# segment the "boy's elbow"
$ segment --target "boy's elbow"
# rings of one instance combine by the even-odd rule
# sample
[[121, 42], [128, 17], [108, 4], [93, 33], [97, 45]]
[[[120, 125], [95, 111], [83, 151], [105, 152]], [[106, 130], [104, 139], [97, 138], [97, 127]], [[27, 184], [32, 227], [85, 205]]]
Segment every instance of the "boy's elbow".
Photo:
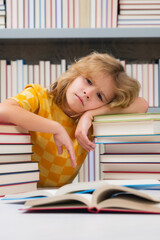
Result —
[[8, 118], [7, 109], [5, 107], [5, 105], [4, 107], [1, 103], [0, 106], [0, 122], [7, 122]]
[[10, 122], [10, 118], [13, 113], [12, 112], [13, 105], [6, 100], [7, 101], [5, 101], [2, 103], [0, 103], [0, 122], [4, 122], [5, 123]]
[[145, 114], [148, 110], [149, 106], [149, 105], [146, 101], [144, 109]]
[[141, 103], [140, 106], [141, 106], [139, 110], [140, 110], [140, 113], [146, 113], [148, 111], [149, 105], [147, 101], [143, 98], [140, 98]]

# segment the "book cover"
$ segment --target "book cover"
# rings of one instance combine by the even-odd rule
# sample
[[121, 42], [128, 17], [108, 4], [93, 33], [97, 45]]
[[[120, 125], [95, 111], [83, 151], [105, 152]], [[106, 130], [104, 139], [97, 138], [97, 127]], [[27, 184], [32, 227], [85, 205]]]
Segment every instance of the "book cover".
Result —
[[13, 193], [9, 193], [4, 196], [0, 198], [0, 203], [11, 203], [26, 202], [27, 200], [31, 200], [39, 198], [43, 198], [52, 197], [56, 194], [57, 190], [58, 189], [53, 187], [53, 188], [49, 187], [51, 188], [39, 189], [35, 189], [28, 191], [20, 192], [15, 194]]
[[136, 134], [138, 135], [116, 135], [98, 136], [94, 136], [95, 138], [95, 143], [98, 144], [102, 144], [100, 143], [107, 144], [116, 144], [131, 143], [135, 144], [142, 143], [154, 143], [152, 142], [159, 143], [160, 141], [160, 134], [148, 134], [140, 135]]
[[35, 27], [35, 21], [34, 14], [35, 8], [34, 1], [30, 0], [29, 0], [28, 5], [29, 3], [28, 8], [28, 14], [29, 28], [31, 28], [31, 29]]
[[27, 133], [28, 134], [29, 133], [28, 130], [26, 130], [20, 127], [13, 124], [6, 123], [2, 123], [1, 121], [0, 126], [0, 133]]
[[135, 172], [160, 172], [160, 162], [141, 162], [134, 162], [134, 159], [132, 163], [130, 160], [129, 158], [129, 160], [125, 162], [125, 160], [123, 163], [123, 160], [115, 162], [112, 162], [112, 159], [107, 161], [108, 160], [104, 160], [106, 161], [105, 163], [102, 157], [100, 167], [102, 172], [109, 171], [109, 172], [116, 171]]
[[62, 0], [56, 0], [56, 27], [58, 28], [62, 28], [63, 21], [62, 16], [63, 18], [62, 13]]
[[30, 161], [29, 162], [25, 162], [13, 163], [0, 163], [0, 174], [5, 173], [23, 172], [33, 171], [38, 170], [38, 162], [34, 162]]
[[0, 163], [11, 163], [22, 162], [26, 162], [31, 161], [31, 153], [26, 153], [20, 154], [22, 153], [18, 154], [17, 153], [13, 154], [0, 154]]
[[13, 29], [17, 28], [18, 25], [17, 24], [18, 16], [17, 12], [18, 14], [17, 9], [17, 1], [19, 0], [13, 0], [15, 1], [12, 0], [11, 3], [11, 13], [10, 11], [11, 15], [11, 28], [15, 28]]
[[15, 143], [13, 144], [18, 143], [31, 143], [31, 135], [28, 133], [1, 133], [0, 131], [0, 144], [3, 143]]
[[35, 0], [35, 28], [40, 28], [40, 1], [39, 0]]
[[102, 180], [120, 180], [124, 179], [122, 180], [129, 179], [153, 179], [160, 180], [160, 172], [149, 172], [141, 171], [143, 172], [126, 171], [127, 172], [123, 171], [102, 171], [101, 174]]
[[18, 143], [4, 144], [6, 143], [2, 144], [1, 142], [0, 147], [0, 155], [3, 154], [17, 154], [28, 153], [28, 154], [30, 153], [31, 155], [32, 151], [32, 144], [30, 143], [24, 144], [26, 143]]
[[119, 9], [121, 10], [125, 9], [130, 10], [134, 10], [138, 9], [136, 10], [152, 9], [160, 9], [160, 2], [156, 4], [153, 4], [151, 1], [150, 3], [146, 4], [148, 3], [140, 4], [131, 4], [133, 3], [127, 4], [120, 4], [119, 7], [120, 5]]
[[90, 26], [90, 0], [80, 0], [79, 3], [79, 27], [82, 28], [89, 28]]
[[39, 181], [39, 170], [33, 170], [35, 171], [30, 171], [26, 172], [28, 171], [21, 172], [5, 173], [0, 173], [0, 186], [11, 184], [23, 183], [26, 182]]
[[139, 135], [148, 134], [159, 134], [160, 132], [160, 121], [149, 120], [147, 121], [127, 121], [103, 122], [93, 122], [93, 135], [95, 136], [114, 135], [136, 135], [141, 134]]
[[[37, 182], [39, 181], [33, 181], [29, 182], [26, 182], [13, 184], [1, 185], [0, 186], [0, 203], [2, 203], [2, 198], [5, 198], [3, 197], [9, 194], [14, 194], [18, 195], [16, 194], [27, 192], [25, 193], [32, 191], [36, 191], [37, 189]], [[10, 200], [9, 202], [11, 202]]]
[[122, 114], [106, 115], [102, 115], [94, 116], [94, 122], [111, 122], [128, 121], [141, 121], [156, 120], [160, 120], [160, 113], [137, 113], [133, 114]]
[[147, 142], [145, 143], [142, 142], [138, 143], [131, 143], [109, 144], [105, 144], [104, 148], [106, 153], [147, 153], [145, 154], [153, 153], [151, 154], [158, 153], [156, 154], [160, 153], [160, 142], [156, 143], [157, 142]]
[[23, 11], [24, 7], [23, 4], [24, 6], [23, 2], [25, 1], [18, 0], [17, 4], [17, 8], [18, 22], [17, 26], [18, 25], [17, 27], [21, 29], [24, 27], [24, 21], [23, 23], [24, 17]]
[[4, 102], [2, 101], [6, 100], [7, 94], [7, 88], [6, 79], [7, 65], [7, 61], [5, 60], [0, 60], [0, 74], [1, 86], [1, 90], [0, 94], [1, 98], [1, 102]]
[[131, 15], [151, 15], [149, 14], [154, 15], [152, 14], [156, 15], [159, 15], [160, 13], [160, 9], [123, 9], [119, 11], [119, 14], [126, 15], [130, 14]]
[[100, 155], [100, 162], [103, 163], [119, 163], [128, 164], [132, 163], [139, 164], [149, 164], [151, 167], [153, 163], [154, 164], [159, 164], [160, 162], [160, 152], [159, 154], [145, 153], [103, 153], [101, 154]]

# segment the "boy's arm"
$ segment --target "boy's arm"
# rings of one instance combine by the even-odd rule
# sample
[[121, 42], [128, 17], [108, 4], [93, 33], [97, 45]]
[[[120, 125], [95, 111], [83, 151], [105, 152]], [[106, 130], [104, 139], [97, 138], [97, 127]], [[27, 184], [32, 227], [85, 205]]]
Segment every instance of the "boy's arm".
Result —
[[57, 147], [58, 153], [61, 154], [63, 153], [62, 146], [64, 145], [69, 153], [72, 165], [74, 168], [76, 165], [75, 154], [72, 141], [69, 136], [65, 129], [58, 122], [39, 116], [36, 114], [28, 111], [24, 109], [14, 100], [7, 100], [0, 104], [0, 122], [12, 123], [21, 127], [29, 131], [35, 131], [39, 132], [52, 133]]
[[87, 151], [94, 150], [95, 146], [95, 144], [91, 142], [88, 138], [88, 134], [89, 128], [90, 128], [92, 123], [93, 117], [97, 115], [110, 114], [116, 114], [135, 113], [143, 113], [147, 112], [148, 108], [148, 104], [144, 98], [138, 97], [134, 102], [127, 107], [125, 108], [118, 108], [110, 109], [109, 106], [105, 105], [100, 108], [91, 110], [84, 113], [81, 117], [78, 123], [76, 130], [75, 135], [80, 145]]

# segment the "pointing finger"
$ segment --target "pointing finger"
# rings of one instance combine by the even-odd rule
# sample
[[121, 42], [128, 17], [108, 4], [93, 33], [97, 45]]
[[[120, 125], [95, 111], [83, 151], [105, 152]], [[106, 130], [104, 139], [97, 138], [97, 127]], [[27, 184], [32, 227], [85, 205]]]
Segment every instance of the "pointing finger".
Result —
[[[74, 149], [72, 146], [71, 148], [69, 148], [67, 149], [70, 156], [71, 163], [73, 168], [75, 168], [77, 164], [76, 161]], [[67, 147], [66, 146], [66, 148], [67, 148]]]

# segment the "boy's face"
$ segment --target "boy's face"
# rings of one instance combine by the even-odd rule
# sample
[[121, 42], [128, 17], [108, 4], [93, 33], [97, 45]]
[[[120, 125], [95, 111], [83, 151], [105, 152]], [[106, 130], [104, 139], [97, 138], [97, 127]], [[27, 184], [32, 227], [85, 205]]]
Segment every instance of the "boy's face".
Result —
[[67, 102], [70, 109], [72, 110], [68, 112], [69, 116], [76, 114], [82, 113], [89, 110], [95, 109], [107, 104], [108, 103], [113, 99], [115, 93], [114, 92], [114, 84], [113, 80], [111, 76], [107, 76], [103, 74], [96, 74], [93, 78], [94, 81], [90, 80], [92, 79], [87, 79], [81, 76], [77, 77], [70, 85], [67, 90], [66, 95]]

